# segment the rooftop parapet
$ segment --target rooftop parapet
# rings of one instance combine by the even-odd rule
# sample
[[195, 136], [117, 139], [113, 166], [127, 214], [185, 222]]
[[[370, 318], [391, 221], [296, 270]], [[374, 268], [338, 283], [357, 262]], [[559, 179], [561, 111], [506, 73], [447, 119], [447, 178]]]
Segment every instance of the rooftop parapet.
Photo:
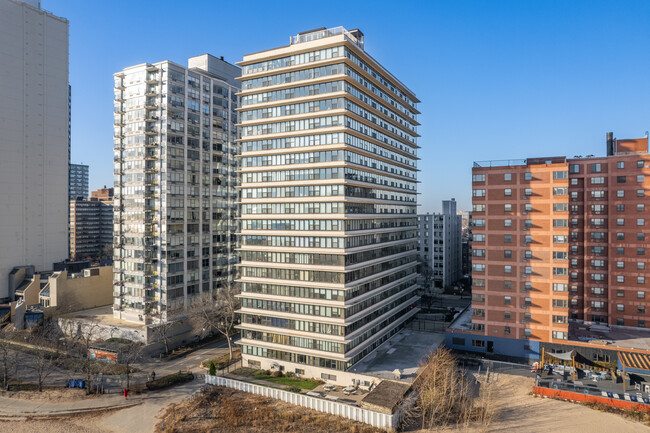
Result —
[[343, 34], [347, 40], [349, 40], [358, 46], [362, 49], [364, 48], [364, 36], [362, 32], [357, 29], [349, 31], [340, 25], [339, 27], [328, 29], [324, 27], [319, 28], [299, 33], [298, 35], [290, 37], [290, 45], [291, 45]]
[[567, 159], [563, 156], [559, 157], [545, 157], [522, 159], [500, 160], [474, 161], [473, 167], [489, 168], [494, 167], [508, 167], [521, 166], [540, 165], [549, 164], [566, 163]]

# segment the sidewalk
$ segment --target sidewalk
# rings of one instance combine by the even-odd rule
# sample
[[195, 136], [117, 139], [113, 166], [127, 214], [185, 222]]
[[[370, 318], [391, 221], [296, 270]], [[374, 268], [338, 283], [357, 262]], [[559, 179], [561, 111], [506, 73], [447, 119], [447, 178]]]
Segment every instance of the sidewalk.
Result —
[[0, 397], [0, 418], [5, 417], [21, 417], [50, 416], [89, 412], [93, 411], [104, 410], [119, 409], [141, 404], [147, 395], [135, 396], [127, 400], [122, 396], [113, 395], [90, 398], [83, 400], [67, 401], [56, 403], [45, 401], [39, 401], [5, 397]]

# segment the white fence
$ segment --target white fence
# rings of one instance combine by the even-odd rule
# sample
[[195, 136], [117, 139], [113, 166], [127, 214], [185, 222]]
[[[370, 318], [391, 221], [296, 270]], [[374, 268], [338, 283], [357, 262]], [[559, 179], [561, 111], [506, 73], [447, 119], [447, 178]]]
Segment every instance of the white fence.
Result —
[[346, 404], [301, 394], [230, 379], [218, 376], [205, 375], [205, 383], [207, 384], [223, 386], [243, 391], [281, 400], [285, 402], [318, 411], [332, 414], [388, 430], [397, 428], [400, 420], [398, 414], [390, 415], [364, 409]]

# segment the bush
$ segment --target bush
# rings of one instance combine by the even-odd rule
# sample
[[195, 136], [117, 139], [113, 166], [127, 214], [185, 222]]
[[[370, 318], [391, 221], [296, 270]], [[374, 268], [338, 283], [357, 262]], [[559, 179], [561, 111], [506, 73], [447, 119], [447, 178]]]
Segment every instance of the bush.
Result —
[[171, 374], [152, 381], [146, 383], [147, 389], [152, 390], [164, 389], [165, 388], [181, 384], [188, 382], [194, 379], [194, 375], [191, 373], [186, 373], [178, 372], [180, 373]]
[[264, 373], [265, 375], [270, 376], [272, 375], [272, 372], [269, 370], [265, 370]]
[[293, 377], [294, 375], [294, 373], [293, 373], [289, 371], [290, 372], [288, 372], [284, 375], [289, 378]]
[[209, 365], [209, 375], [214, 376], [216, 375], [216, 366], [214, 362], [212, 360]]
[[297, 393], [301, 393], [301, 388], [294, 386], [289, 386], [291, 387], [287, 388], [287, 391]]

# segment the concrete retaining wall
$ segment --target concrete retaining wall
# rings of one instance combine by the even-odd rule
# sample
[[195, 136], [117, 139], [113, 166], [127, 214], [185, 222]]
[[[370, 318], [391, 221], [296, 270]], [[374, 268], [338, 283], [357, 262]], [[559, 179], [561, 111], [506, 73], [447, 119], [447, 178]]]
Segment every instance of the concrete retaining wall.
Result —
[[390, 415], [364, 409], [346, 404], [306, 395], [282, 390], [226, 378], [218, 376], [205, 375], [205, 383], [213, 385], [223, 386], [284, 401], [288, 403], [318, 411], [339, 416], [371, 425], [378, 428], [388, 429], [396, 429], [400, 421], [399, 413]]

